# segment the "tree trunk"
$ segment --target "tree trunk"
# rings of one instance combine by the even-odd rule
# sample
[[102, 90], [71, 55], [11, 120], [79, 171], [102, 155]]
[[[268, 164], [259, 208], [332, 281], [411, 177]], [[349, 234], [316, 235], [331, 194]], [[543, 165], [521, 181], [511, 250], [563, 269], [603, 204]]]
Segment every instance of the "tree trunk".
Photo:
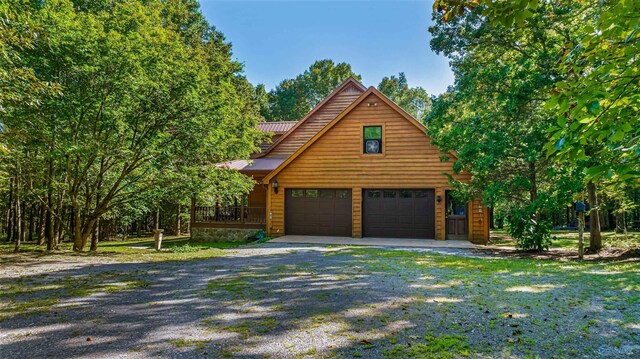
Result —
[[[529, 174], [531, 186], [530, 189], [530, 200], [532, 204], [536, 202], [538, 198], [537, 178], [536, 171], [536, 167], [535, 163], [529, 163]], [[531, 219], [537, 223], [539, 219], [539, 216], [537, 208], [531, 216]], [[542, 243], [536, 243], [536, 249], [539, 253], [543, 251], [543, 247]]]
[[99, 228], [100, 222], [101, 221], [97, 220], [94, 226], [92, 233], [90, 248], [90, 251], [94, 252], [97, 251], [99, 239]]
[[53, 160], [50, 158], [49, 163], [47, 190], [47, 201], [45, 221], [45, 236], [47, 244], [47, 250], [49, 251], [54, 250], [56, 246], [54, 236], [55, 234], [53, 216], [53, 192], [52, 181], [54, 174]]
[[63, 224], [62, 217], [64, 216], [64, 212], [62, 204], [62, 199], [60, 195], [58, 195], [57, 204], [56, 203], [55, 213], [57, 214], [54, 218], [53, 222], [54, 228], [54, 243], [56, 247], [62, 242], [64, 236], [63, 229]]
[[590, 207], [590, 243], [589, 247], [590, 251], [599, 251], [602, 247], [602, 241], [600, 227], [599, 205], [596, 190], [596, 186], [593, 182], [589, 182], [587, 186], [588, 192], [588, 196]]
[[584, 256], [584, 243], [583, 239], [584, 235], [584, 212], [580, 212], [579, 214], [578, 221], [578, 229], [579, 233], [578, 242], [578, 258], [579, 260], [583, 260]]
[[156, 211], [155, 229], [160, 229], [160, 208], [158, 207]]
[[[73, 248], [74, 251], [83, 251], [86, 245], [89, 238], [92, 234], [98, 219], [97, 218], [93, 218], [86, 221], [84, 228], [78, 219], [74, 225], [73, 231], [74, 229], [73, 237], [74, 241]], [[75, 212], [73, 216], [76, 216]]]
[[46, 213], [46, 209], [44, 205], [41, 204], [40, 206], [38, 222], [37, 229], [37, 245], [41, 247], [44, 243], [45, 233], [45, 227], [44, 222]]
[[621, 234], [625, 234], [626, 236], [627, 232], [626, 213], [624, 212], [620, 212], [616, 213], [615, 218], [616, 227], [615, 229], [616, 233]]
[[21, 226], [22, 222], [21, 212], [20, 193], [20, 184], [19, 171], [17, 170], [18, 173], [16, 177], [15, 184], [15, 223], [17, 234], [15, 241], [15, 246], [14, 251], [19, 251], [21, 242], [22, 230]]
[[32, 204], [30, 211], [29, 221], [28, 228], [28, 240], [31, 241], [33, 240], [34, 225], [35, 219], [34, 213], [36, 209], [36, 204]]
[[10, 243], [13, 237], [14, 228], [13, 224], [13, 220], [14, 210], [13, 212], [14, 204], [14, 179], [10, 177], [9, 182], [9, 192], [7, 222], [6, 228], [7, 230], [7, 241]]
[[22, 201], [20, 212], [21, 214], [21, 224], [19, 234], [21, 243], [22, 242], [23, 243], [26, 241], [28, 228], [27, 215], [27, 206], [25, 202], [26, 201]]
[[176, 230], [176, 235], [179, 236], [181, 235], [181, 207], [180, 203], [178, 203], [177, 210], [177, 218], [176, 223], [177, 221]]

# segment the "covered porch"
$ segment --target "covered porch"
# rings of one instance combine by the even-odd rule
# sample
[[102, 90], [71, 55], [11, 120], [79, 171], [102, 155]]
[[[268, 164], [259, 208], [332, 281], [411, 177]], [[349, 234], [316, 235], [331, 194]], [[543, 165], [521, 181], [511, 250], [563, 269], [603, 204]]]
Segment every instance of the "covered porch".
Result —
[[252, 178], [256, 183], [248, 195], [244, 195], [233, 204], [218, 204], [203, 206], [197, 205], [195, 197], [192, 197], [191, 210], [191, 228], [198, 228], [253, 229], [251, 230], [266, 229], [267, 221], [267, 188], [262, 183], [263, 177], [284, 161], [278, 158], [257, 158], [250, 160], [238, 160], [220, 164], [220, 167], [236, 170], [245, 175]]

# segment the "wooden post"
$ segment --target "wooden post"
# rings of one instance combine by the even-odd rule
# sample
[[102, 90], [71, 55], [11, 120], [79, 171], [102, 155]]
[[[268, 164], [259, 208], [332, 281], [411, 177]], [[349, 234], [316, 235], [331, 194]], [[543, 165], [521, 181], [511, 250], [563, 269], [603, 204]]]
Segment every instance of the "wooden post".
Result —
[[584, 212], [580, 212], [578, 216], [578, 228], [579, 232], [578, 255], [579, 260], [583, 260], [584, 254], [584, 243], [583, 238], [584, 232], [585, 216]]
[[578, 259], [583, 261], [584, 253], [584, 241], [583, 239], [584, 235], [585, 217], [584, 198], [581, 198], [581, 208], [577, 208], [578, 216], [578, 229], [579, 233], [578, 242]]
[[245, 201], [245, 197], [246, 197], [243, 193], [241, 200], [241, 206], [240, 212], [241, 210], [240, 217], [241, 223], [244, 224], [245, 222]]
[[190, 213], [190, 219], [189, 223], [192, 224], [195, 222], [195, 213], [196, 201], [195, 194], [193, 194], [191, 198]]

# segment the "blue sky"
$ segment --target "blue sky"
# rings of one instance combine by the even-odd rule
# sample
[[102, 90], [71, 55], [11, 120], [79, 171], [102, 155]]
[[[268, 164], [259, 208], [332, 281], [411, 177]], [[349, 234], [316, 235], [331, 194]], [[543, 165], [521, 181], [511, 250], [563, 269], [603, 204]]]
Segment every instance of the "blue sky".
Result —
[[315, 60], [329, 58], [337, 62], [350, 62], [355, 73], [359, 73], [365, 86], [376, 86], [384, 76], [405, 72], [410, 86], [422, 86], [431, 94], [438, 94], [446, 90], [447, 86], [453, 83], [453, 77], [446, 58], [437, 55], [430, 50], [428, 28], [431, 23], [431, 1], [303, 1], [200, 0], [202, 11], [209, 22], [217, 27], [233, 45], [234, 58], [245, 64], [246, 77], [254, 84], [263, 83], [270, 90], [283, 79], [295, 77], [311, 65]]

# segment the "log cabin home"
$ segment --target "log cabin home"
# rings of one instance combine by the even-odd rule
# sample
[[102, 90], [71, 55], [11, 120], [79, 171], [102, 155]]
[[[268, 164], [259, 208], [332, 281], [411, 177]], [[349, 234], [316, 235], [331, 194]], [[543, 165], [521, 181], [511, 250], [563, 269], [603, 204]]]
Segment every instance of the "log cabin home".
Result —
[[260, 123], [260, 130], [273, 134], [272, 143], [261, 145], [261, 151], [248, 160], [232, 161], [223, 165], [253, 178], [256, 182], [254, 189], [236, 206], [197, 206], [194, 199], [191, 206], [192, 232], [219, 228], [242, 229], [264, 229], [269, 236], [298, 235], [438, 239], [464, 239], [476, 243], [486, 243], [489, 238], [489, 210], [478, 200], [460, 204], [452, 195], [448, 174], [461, 181], [468, 181], [472, 177], [467, 173], [453, 174], [454, 155], [443, 153], [430, 142], [424, 126], [374, 87], [367, 88], [351, 77], [336, 89], [299, 121]]

